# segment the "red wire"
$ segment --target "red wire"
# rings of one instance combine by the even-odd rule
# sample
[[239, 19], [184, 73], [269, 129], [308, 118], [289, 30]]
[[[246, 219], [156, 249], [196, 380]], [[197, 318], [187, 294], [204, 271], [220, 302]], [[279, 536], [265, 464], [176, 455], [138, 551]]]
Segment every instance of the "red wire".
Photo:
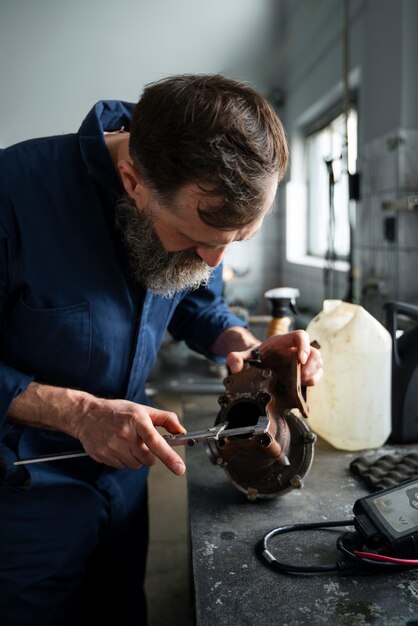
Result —
[[396, 558], [384, 555], [377, 554], [358, 551], [354, 551], [354, 554], [359, 557], [379, 561], [389, 562], [404, 565], [418, 565], [418, 560]]

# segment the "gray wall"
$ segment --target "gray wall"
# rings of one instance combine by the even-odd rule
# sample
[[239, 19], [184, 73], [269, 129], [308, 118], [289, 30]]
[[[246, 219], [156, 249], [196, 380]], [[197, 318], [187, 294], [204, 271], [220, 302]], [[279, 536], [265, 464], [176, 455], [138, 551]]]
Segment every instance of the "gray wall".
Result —
[[90, 0], [0, 0], [0, 73], [1, 81], [0, 116], [0, 146], [4, 147], [22, 139], [77, 130], [81, 121], [94, 102], [105, 97], [136, 101], [145, 84], [175, 73], [227, 72], [241, 79], [257, 82], [256, 70], [271, 38], [271, 0]]
[[[4, 147], [25, 138], [75, 131], [92, 104], [100, 98], [118, 98], [135, 101], [145, 84], [171, 74], [183, 72], [225, 72], [252, 83], [264, 93], [284, 95], [277, 107], [288, 131], [292, 154], [288, 182], [303, 179], [302, 127], [342, 97], [342, 46], [343, 0], [121, 0], [0, 0], [0, 146]], [[383, 301], [394, 298], [418, 303], [418, 288], [415, 276], [418, 258], [418, 212], [383, 212], [382, 203], [418, 191], [418, 83], [416, 65], [418, 54], [418, 2], [414, 0], [350, 0], [350, 63], [352, 84], [357, 88], [360, 127], [358, 168], [362, 177], [362, 200], [358, 203], [355, 248], [356, 289], [363, 304], [379, 318]], [[323, 273], [319, 268], [287, 262], [286, 255], [286, 209], [286, 186], [282, 185], [278, 195], [278, 211], [268, 219], [265, 229], [250, 242], [233, 245], [225, 262], [243, 276], [227, 284], [227, 293], [232, 301], [244, 302], [257, 314], [270, 311], [262, 295], [267, 288], [289, 285], [301, 289], [300, 305], [314, 312], [320, 309], [324, 295]], [[383, 241], [383, 221], [387, 215], [395, 216], [398, 236], [395, 245]], [[336, 296], [343, 297], [347, 294], [347, 274], [339, 271], [335, 274]]]
[[[0, 116], [0, 148], [28, 138], [76, 131], [85, 115], [97, 100], [105, 98], [136, 101], [145, 84], [176, 73], [206, 73], [223, 72], [251, 83], [264, 92], [266, 88], [259, 71], [276, 36], [274, 16], [275, 0], [147, 0], [0, 0], [0, 73], [1, 81]], [[238, 283], [239, 298], [256, 303], [259, 293], [259, 278], [263, 261], [262, 251], [269, 236], [267, 229], [253, 240], [229, 251], [226, 263], [241, 272], [248, 271], [247, 277]]]
[[[395, 299], [418, 303], [418, 282], [416, 278], [418, 263], [418, 211], [387, 211], [382, 208], [384, 203], [418, 191], [418, 74], [417, 70], [418, 44], [416, 29], [418, 22], [418, 3], [414, 0], [350, 0], [350, 81], [358, 96], [359, 130], [358, 170], [361, 175], [361, 199], [356, 208], [357, 226], [354, 239], [356, 290], [358, 298], [367, 309], [381, 319], [383, 301]], [[303, 177], [303, 155], [302, 134], [304, 125], [342, 98], [343, 80], [343, 40], [342, 33], [344, 5], [343, 0], [282, 0], [281, 7], [282, 30], [287, 32], [264, 67], [262, 79], [285, 93], [285, 103], [279, 110], [285, 122], [292, 151], [292, 162], [288, 180], [299, 182]], [[325, 294], [322, 269], [287, 262], [286, 257], [285, 225], [286, 207], [283, 197], [276, 220], [275, 231], [279, 242], [278, 263], [282, 284], [297, 287], [301, 290], [300, 305], [315, 311], [319, 311]], [[383, 237], [383, 223], [387, 216], [394, 216], [397, 227], [397, 242], [388, 244]], [[344, 298], [347, 293], [347, 273], [336, 271], [334, 296]], [[288, 206], [287, 211], [297, 210]]]

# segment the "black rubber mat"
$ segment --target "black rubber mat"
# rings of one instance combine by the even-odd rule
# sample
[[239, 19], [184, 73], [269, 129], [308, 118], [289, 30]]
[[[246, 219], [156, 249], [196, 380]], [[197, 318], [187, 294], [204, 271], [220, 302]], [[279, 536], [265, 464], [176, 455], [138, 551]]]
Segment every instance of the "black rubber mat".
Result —
[[367, 455], [358, 457], [350, 463], [350, 469], [352, 473], [366, 483], [367, 487], [372, 491], [376, 491], [393, 486], [418, 475], [418, 449], [417, 451], [404, 454], [399, 453], [387, 454], [380, 456], [371, 456]]

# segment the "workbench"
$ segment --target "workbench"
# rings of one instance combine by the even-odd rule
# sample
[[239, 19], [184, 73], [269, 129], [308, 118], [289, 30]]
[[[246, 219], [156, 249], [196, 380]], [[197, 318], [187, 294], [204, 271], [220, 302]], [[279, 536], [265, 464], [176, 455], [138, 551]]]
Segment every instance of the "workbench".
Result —
[[[282, 574], [271, 570], [256, 555], [256, 545], [269, 530], [285, 524], [342, 520], [351, 519], [354, 501], [370, 492], [349, 472], [349, 463], [360, 454], [338, 451], [323, 441], [317, 440], [312, 470], [304, 477], [304, 486], [272, 499], [250, 502], [232, 483], [222, 468], [212, 464], [202, 443], [187, 449], [188, 496], [196, 626], [292, 626], [322, 624], [356, 626], [380, 625], [393, 626], [418, 625], [418, 569], [381, 575], [361, 573], [350, 575], [335, 573], [310, 576]], [[350, 528], [337, 528], [320, 531], [299, 532], [275, 538], [269, 547], [279, 560], [301, 565], [332, 564], [343, 557], [335, 546], [337, 537]], [[212, 426], [219, 409], [216, 396], [190, 395], [183, 399], [185, 426], [190, 430]], [[395, 451], [401, 446], [384, 450]]]

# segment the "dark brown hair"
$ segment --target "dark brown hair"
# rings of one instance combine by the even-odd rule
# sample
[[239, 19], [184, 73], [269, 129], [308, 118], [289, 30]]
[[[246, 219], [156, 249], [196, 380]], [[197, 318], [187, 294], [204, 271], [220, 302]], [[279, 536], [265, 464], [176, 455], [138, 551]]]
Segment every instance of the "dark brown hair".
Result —
[[136, 166], [149, 186], [166, 203], [172, 202], [177, 191], [186, 183], [194, 182], [204, 189], [209, 188], [213, 194], [224, 198], [224, 204], [219, 208], [199, 212], [201, 219], [210, 225], [225, 229], [245, 226], [259, 218], [266, 190], [273, 177], [284, 178], [288, 160], [288, 150], [284, 129], [272, 106], [251, 87], [221, 75], [179, 75], [148, 85], [133, 112], [130, 133], [130, 153]]

